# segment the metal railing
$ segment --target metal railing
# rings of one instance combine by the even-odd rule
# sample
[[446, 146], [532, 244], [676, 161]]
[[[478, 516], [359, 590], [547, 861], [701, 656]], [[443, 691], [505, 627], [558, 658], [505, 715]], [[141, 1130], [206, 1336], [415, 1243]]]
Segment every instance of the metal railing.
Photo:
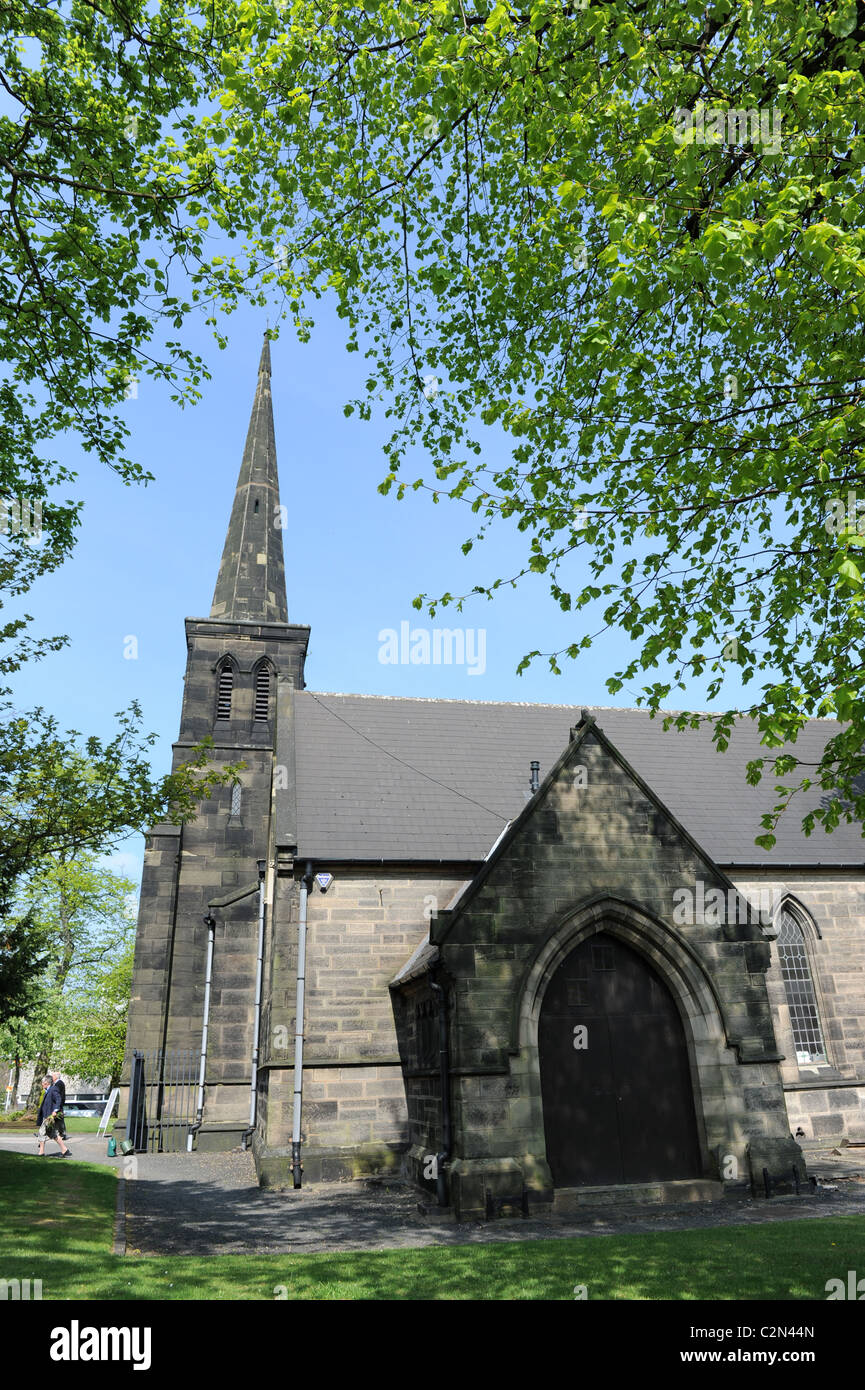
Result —
[[136, 1152], [186, 1152], [187, 1137], [196, 1115], [195, 1098], [197, 1054], [192, 1050], [170, 1050], [155, 1049], [145, 1052], [133, 1051], [126, 1133]]

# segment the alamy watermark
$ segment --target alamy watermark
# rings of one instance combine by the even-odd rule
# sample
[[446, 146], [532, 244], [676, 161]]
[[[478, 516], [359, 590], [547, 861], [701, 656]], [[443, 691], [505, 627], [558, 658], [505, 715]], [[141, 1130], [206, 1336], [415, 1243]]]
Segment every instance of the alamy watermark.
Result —
[[853, 1270], [848, 1270], [846, 1283], [840, 1278], [831, 1278], [826, 1282], [824, 1287], [827, 1294], [827, 1301], [837, 1300], [860, 1301], [865, 1301], [865, 1278], [857, 1278], [857, 1272]]
[[824, 521], [824, 528], [829, 535], [838, 535], [855, 536], [865, 539], [865, 498], [859, 499], [855, 491], [849, 490], [845, 499], [837, 496], [829, 504], [829, 512]]
[[0, 498], [0, 534], [5, 535], [23, 534], [27, 537], [28, 543], [35, 544], [42, 539], [42, 499], [32, 500], [26, 497], [19, 499]]
[[12, 1279], [0, 1279], [0, 1301], [8, 1300], [19, 1301], [42, 1300], [42, 1280], [26, 1278], [22, 1279], [14, 1278]]
[[378, 634], [379, 649], [378, 661], [386, 665], [462, 665], [467, 667], [467, 674], [472, 677], [484, 674], [486, 667], [486, 629], [411, 628], [409, 621], [401, 621], [399, 629], [381, 629]]
[[692, 142], [701, 146], [719, 144], [738, 146], [763, 144], [771, 153], [779, 153], [781, 148], [781, 129], [782, 113], [776, 108], [723, 109], [698, 107], [693, 111], [686, 108], [677, 108], [674, 114], [674, 137], [677, 144], [682, 145]]
[[675, 925], [714, 925], [758, 923], [766, 936], [775, 936], [777, 932], [774, 922], [783, 894], [773, 888], [761, 888], [749, 898], [733, 887], [725, 890], [717, 887], [709, 887], [701, 880], [696, 880], [693, 886], [684, 886], [673, 890], [673, 909], [672, 920]]
[[152, 1329], [148, 1327], [110, 1326], [81, 1326], [79, 1320], [72, 1318], [70, 1326], [58, 1326], [51, 1330], [50, 1360], [58, 1362], [96, 1361], [131, 1362], [134, 1371], [150, 1369], [152, 1356]]

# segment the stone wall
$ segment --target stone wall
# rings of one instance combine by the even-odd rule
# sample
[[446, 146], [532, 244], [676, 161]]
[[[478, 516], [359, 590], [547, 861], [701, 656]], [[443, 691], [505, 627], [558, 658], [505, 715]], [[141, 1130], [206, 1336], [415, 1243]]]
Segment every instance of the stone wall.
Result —
[[779, 1048], [785, 1055], [781, 1071], [791, 1131], [801, 1127], [807, 1140], [865, 1140], [865, 910], [865, 885], [858, 871], [786, 869], [782, 873], [750, 871], [736, 878], [737, 885], [757, 903], [760, 893], [779, 904], [788, 898], [805, 910], [804, 932], [807, 952], [827, 1054], [826, 1065], [797, 1063], [786, 994], [778, 961], [777, 948], [769, 941], [773, 959], [766, 977]]
[[[441, 1083], [438, 1036], [438, 1002], [431, 988], [429, 974], [422, 973], [392, 991], [393, 1007], [405, 1086], [409, 1146], [407, 1152], [407, 1171], [416, 1183], [434, 1192], [437, 1167], [429, 1162], [442, 1150], [443, 1137]], [[453, 983], [444, 982], [449, 1017], [453, 1009]]]
[[[199, 806], [196, 818], [184, 826], [157, 826], [147, 835], [129, 1024], [126, 1080], [132, 1049], [199, 1052], [203, 1020], [208, 930], [204, 920], [210, 911], [216, 920], [206, 1076], [204, 1122], [198, 1137], [199, 1147], [230, 1147], [237, 1143], [249, 1119], [258, 926], [257, 891], [230, 903], [224, 900], [258, 884], [257, 860], [273, 861], [271, 834], [275, 754], [277, 676], [290, 683], [301, 680], [307, 630], [275, 624], [187, 620], [188, 661], [179, 739], [174, 748], [174, 768], [190, 756], [190, 749], [206, 735], [214, 741], [210, 764], [220, 768], [241, 763], [239, 807], [230, 785], [220, 786]], [[228, 654], [236, 664], [230, 719], [217, 718], [217, 663]], [[254, 719], [254, 671], [263, 657], [270, 661], [272, 673], [268, 719]]]
[[789, 1136], [765, 974], [770, 962], [767, 942], [754, 922], [705, 919], [674, 925], [677, 894], [716, 891], [725, 898], [735, 888], [675, 823], [589, 721], [478, 877], [474, 888], [453, 912], [440, 914], [434, 928], [444, 972], [455, 983], [451, 1030], [456, 1147], [451, 1171], [453, 1203], [461, 1213], [482, 1212], [487, 1192], [513, 1189], [515, 1170], [538, 1200], [552, 1196], [540, 1097], [537, 1033], [540, 1002], [556, 968], [575, 946], [596, 930], [610, 930], [646, 957], [672, 991], [685, 1025], [705, 1177], [733, 1173], [729, 1186], [742, 1185], [764, 1166], [788, 1173], [802, 1155]]
[[[405, 1091], [388, 984], [429, 931], [425, 913], [449, 901], [465, 880], [458, 869], [394, 866], [372, 869], [335, 867], [332, 885], [324, 892], [315, 884], [308, 898], [308, 919], [303, 1096], [303, 1161], [306, 1180], [394, 1169], [408, 1145]], [[254, 1144], [261, 1181], [273, 1185], [288, 1183], [292, 1118], [299, 884], [299, 865], [278, 880], [268, 975], [268, 1000], [259, 1131]]]

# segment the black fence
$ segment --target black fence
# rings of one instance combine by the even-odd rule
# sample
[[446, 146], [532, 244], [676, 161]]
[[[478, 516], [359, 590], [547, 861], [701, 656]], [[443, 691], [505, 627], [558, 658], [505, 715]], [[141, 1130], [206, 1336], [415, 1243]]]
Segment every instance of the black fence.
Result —
[[126, 1136], [132, 1142], [136, 1152], [186, 1152], [189, 1133], [195, 1122], [198, 1054], [191, 1050], [171, 1050], [156, 1049], [147, 1052], [133, 1051]]

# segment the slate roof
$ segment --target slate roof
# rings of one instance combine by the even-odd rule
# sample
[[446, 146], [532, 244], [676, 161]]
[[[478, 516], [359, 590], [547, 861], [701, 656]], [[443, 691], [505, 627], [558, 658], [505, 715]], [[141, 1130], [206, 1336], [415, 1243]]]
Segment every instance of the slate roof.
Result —
[[426, 973], [430, 965], [436, 962], [439, 957], [439, 949], [436, 944], [423, 939], [409, 958], [389, 983], [392, 985], [403, 984], [416, 977]]
[[[562, 752], [580, 718], [581, 706], [415, 699], [301, 691], [295, 692], [298, 855], [316, 860], [480, 862], [508, 823], [518, 815], [528, 798], [531, 759], [539, 760], [541, 779]], [[643, 710], [588, 707], [603, 732], [710, 856], [720, 865], [859, 865], [865, 861], [865, 843], [856, 826], [841, 825], [828, 837], [819, 827], [809, 839], [801, 832], [801, 815], [823, 795], [818, 789], [781, 820], [776, 847], [770, 854], [754, 845], [761, 812], [772, 804], [774, 779], [766, 776], [758, 789], [745, 783], [745, 762], [763, 753], [750, 720], [739, 726], [726, 753], [715, 752], [710, 730], [666, 731]], [[799, 756], [814, 762], [838, 724], [816, 719], [801, 733], [796, 749]]]

